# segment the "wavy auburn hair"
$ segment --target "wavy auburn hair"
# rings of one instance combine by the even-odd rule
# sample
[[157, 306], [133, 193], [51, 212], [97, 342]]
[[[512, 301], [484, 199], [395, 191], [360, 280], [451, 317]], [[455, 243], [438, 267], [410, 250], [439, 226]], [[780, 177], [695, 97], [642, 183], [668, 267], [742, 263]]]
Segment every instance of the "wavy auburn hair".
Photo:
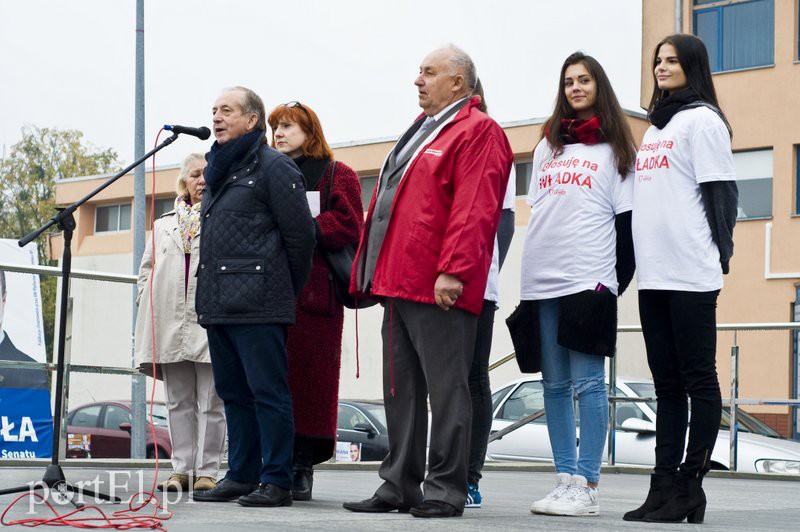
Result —
[[618, 171], [623, 178], [629, 173], [635, 161], [636, 151], [632, 132], [604, 69], [596, 59], [581, 52], [575, 52], [566, 58], [561, 69], [554, 111], [543, 125], [541, 138], [545, 138], [557, 156], [564, 152], [564, 143], [561, 137], [561, 119], [576, 119], [576, 114], [570, 105], [565, 94], [565, 73], [568, 67], [577, 64], [582, 64], [587, 70], [596, 83], [595, 115], [599, 117], [602, 132], [606, 141], [612, 149]]
[[295, 105], [283, 104], [276, 107], [270, 114], [267, 121], [272, 131], [272, 147], [275, 148], [275, 130], [280, 122], [290, 122], [298, 124], [306, 136], [306, 140], [301, 147], [303, 154], [314, 159], [323, 159], [334, 160], [334, 155], [326, 140], [319, 120], [315, 112], [309, 107], [296, 101]]

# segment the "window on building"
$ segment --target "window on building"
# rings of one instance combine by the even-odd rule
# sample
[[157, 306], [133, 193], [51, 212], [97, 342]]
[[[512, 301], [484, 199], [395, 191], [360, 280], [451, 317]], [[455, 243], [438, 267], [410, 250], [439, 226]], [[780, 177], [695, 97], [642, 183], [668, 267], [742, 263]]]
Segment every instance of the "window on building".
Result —
[[532, 162], [528, 161], [529, 162], [519, 162], [515, 163], [516, 169], [516, 179], [515, 183], [516, 187], [516, 196], [526, 196], [528, 193], [531, 177], [532, 169]]
[[736, 169], [737, 183], [739, 194], [738, 219], [766, 218], [772, 216], [773, 158], [773, 149], [739, 152], [733, 154]]
[[166, 198], [156, 198], [155, 200], [154, 219], [157, 219], [166, 213], [171, 211], [174, 207], [175, 197], [168, 197]]
[[373, 192], [377, 184], [378, 176], [366, 176], [360, 178], [360, 182], [362, 191], [362, 200], [363, 210], [367, 211], [369, 207]]
[[774, 64], [774, 0], [730, 0], [724, 1], [694, 0], [693, 26], [695, 35], [702, 39], [708, 50], [711, 70], [715, 72], [748, 68]]
[[126, 204], [97, 206], [95, 216], [95, 233], [104, 232], [126, 231], [131, 229], [131, 203]]

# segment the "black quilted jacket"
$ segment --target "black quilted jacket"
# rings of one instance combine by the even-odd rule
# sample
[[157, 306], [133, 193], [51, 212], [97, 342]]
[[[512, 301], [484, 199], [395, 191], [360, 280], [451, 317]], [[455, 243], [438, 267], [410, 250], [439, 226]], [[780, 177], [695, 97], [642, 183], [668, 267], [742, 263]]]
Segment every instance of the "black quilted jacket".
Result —
[[304, 188], [302, 175], [290, 159], [265, 145], [259, 145], [251, 150], [241, 161], [232, 165], [233, 169], [214, 196], [207, 187], [202, 204], [200, 259], [197, 274], [196, 306], [199, 325], [268, 323], [279, 324], [292, 324], [295, 318], [295, 298], [308, 278], [315, 244], [315, 231]]

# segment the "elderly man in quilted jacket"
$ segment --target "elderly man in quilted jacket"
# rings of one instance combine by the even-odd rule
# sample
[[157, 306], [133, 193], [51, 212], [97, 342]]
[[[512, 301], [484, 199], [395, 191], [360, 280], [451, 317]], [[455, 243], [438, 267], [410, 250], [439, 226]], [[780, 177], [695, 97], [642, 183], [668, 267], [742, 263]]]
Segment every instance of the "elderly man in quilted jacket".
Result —
[[304, 190], [302, 175], [290, 159], [267, 145], [265, 109], [261, 98], [248, 88], [236, 87], [223, 91], [212, 108], [215, 142], [207, 156], [208, 164], [205, 171], [206, 189], [201, 208], [201, 240], [196, 302], [199, 323], [207, 329], [213, 371], [218, 394], [224, 400], [229, 440], [229, 472], [215, 488], [194, 494], [195, 501], [216, 502], [235, 501], [244, 506], [291, 506], [293, 421], [286, 352], [287, 325], [294, 323], [295, 299], [309, 276], [315, 241], [314, 225]]

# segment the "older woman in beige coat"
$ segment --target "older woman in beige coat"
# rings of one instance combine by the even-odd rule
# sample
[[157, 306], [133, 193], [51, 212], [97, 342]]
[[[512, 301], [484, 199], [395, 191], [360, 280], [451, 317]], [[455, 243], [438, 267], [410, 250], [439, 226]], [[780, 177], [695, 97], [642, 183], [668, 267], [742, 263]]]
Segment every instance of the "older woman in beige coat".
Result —
[[[163, 376], [173, 453], [171, 459], [174, 471], [168, 479], [159, 485], [160, 490], [206, 490], [215, 486], [223, 449], [225, 430], [224, 407], [215, 390], [205, 330], [198, 325], [195, 309], [196, 272], [198, 265], [200, 234], [200, 204], [205, 184], [203, 173], [206, 163], [203, 154], [191, 154], [183, 161], [177, 183], [178, 196], [175, 201], [175, 208], [155, 221], [153, 231], [155, 243], [146, 245], [138, 278], [138, 309], [135, 340], [136, 362], [142, 371], [152, 376], [154, 358], [157, 374]], [[155, 346], [152, 332], [155, 327]]]

